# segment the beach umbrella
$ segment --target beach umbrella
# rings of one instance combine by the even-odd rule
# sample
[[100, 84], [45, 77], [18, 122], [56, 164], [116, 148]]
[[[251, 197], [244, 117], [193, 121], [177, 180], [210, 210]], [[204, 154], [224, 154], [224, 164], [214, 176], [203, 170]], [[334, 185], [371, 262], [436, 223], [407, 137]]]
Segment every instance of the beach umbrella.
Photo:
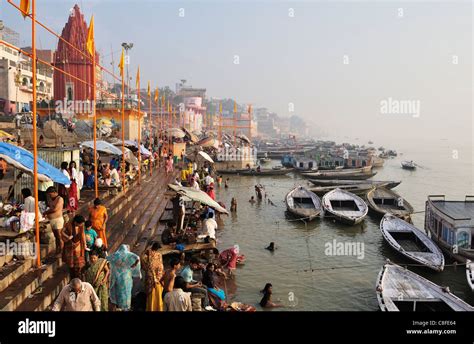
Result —
[[198, 136], [193, 133], [187, 129], [183, 127], [182, 129], [185, 133], [188, 138], [189, 138], [191, 142], [195, 143], [199, 141], [199, 140]]
[[[110, 143], [107, 142], [102, 140], [98, 140], [97, 142], [96, 140], [96, 147], [97, 151], [107, 154], [113, 155], [117, 155], [121, 156], [122, 155], [122, 151]], [[89, 148], [94, 149], [94, 142], [92, 141], [85, 141], [80, 144], [80, 145], [84, 147], [88, 147]]]
[[211, 163], [214, 163], [214, 161], [207, 153], [203, 151], [199, 151], [198, 154], [207, 161]]
[[204, 148], [205, 147], [215, 147], [215, 146], [217, 142], [213, 137], [206, 137], [197, 142], [197, 146], [198, 145]]
[[208, 194], [200, 190], [197, 190], [193, 188], [180, 186], [173, 184], [168, 184], [168, 187], [179, 194], [192, 200], [211, 207], [220, 213], [228, 214], [228, 211], [211, 198]]
[[139, 163], [137, 158], [130, 149], [129, 149], [125, 147], [125, 161], [129, 163], [134, 166], [138, 166]]
[[[25, 149], [8, 143], [0, 142], [0, 158], [3, 158], [7, 163], [24, 172], [33, 175], [34, 163], [34, 158], [32, 153]], [[40, 158], [37, 159], [38, 173], [38, 180], [43, 181], [53, 181], [64, 185], [68, 185], [72, 182], [61, 171]]]

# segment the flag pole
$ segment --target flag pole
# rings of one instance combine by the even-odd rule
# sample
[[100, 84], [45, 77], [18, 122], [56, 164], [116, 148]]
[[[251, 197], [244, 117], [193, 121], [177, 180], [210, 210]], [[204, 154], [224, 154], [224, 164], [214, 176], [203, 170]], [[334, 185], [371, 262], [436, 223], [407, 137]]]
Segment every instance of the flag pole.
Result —
[[[97, 149], [97, 125], [96, 102], [96, 66], [95, 43], [95, 39], [93, 39], [92, 42], [92, 79], [91, 77], [92, 83], [92, 104], [93, 118], [94, 124], [93, 122], [94, 148], [94, 174], [95, 194], [96, 199], [99, 197], [98, 182], [98, 172]], [[89, 25], [93, 25], [93, 21], [92, 23]]]
[[151, 88], [149, 84], [149, 143], [150, 143], [149, 147], [150, 151], [152, 153], [152, 157], [151, 155], [149, 159], [150, 177], [152, 174], [152, 164], [151, 162], [153, 158], [152, 139], [152, 107], [151, 92]]
[[36, 1], [32, 0], [31, 4], [32, 8], [31, 12], [32, 20], [32, 85], [33, 83], [32, 94], [33, 99], [32, 106], [33, 120], [32, 118], [33, 132], [33, 156], [34, 160], [33, 169], [33, 176], [35, 207], [35, 225], [36, 247], [36, 261], [37, 267], [41, 267], [41, 249], [40, 242], [39, 219], [39, 211], [38, 188], [38, 163], [37, 140], [37, 92], [36, 88], [37, 80], [36, 41]]
[[[125, 151], [125, 143], [124, 145], [125, 137], [125, 132], [124, 134], [125, 128], [125, 84], [123, 66], [122, 64], [121, 68], [122, 68], [121, 72], [122, 84], [122, 107], [121, 116], [122, 138], [122, 176], [123, 190], [125, 193], [126, 183], [125, 184], [126, 180], [125, 176], [126, 174]], [[122, 56], [123, 54], [123, 49], [122, 51]]]
[[137, 84], [138, 107], [138, 164], [139, 162], [138, 171], [138, 185], [142, 184], [141, 183], [141, 126], [140, 105], [140, 101], [141, 103], [140, 96], [140, 87], [139, 68], [138, 71], [137, 75], [138, 79], [136, 80]]

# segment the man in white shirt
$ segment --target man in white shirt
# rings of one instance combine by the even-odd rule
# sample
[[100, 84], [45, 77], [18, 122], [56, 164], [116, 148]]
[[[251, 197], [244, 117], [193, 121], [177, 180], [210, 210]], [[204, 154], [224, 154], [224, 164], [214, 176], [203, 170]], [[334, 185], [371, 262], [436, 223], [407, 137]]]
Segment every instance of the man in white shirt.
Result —
[[218, 227], [217, 223], [214, 218], [214, 213], [210, 212], [207, 219], [203, 221], [203, 234], [198, 237], [201, 238], [205, 238], [209, 236], [212, 239], [216, 240], [216, 230]]
[[212, 175], [206, 174], [206, 176], [204, 180], [205, 181], [205, 185], [208, 186], [212, 183], [214, 183], [214, 179], [210, 176]]
[[174, 285], [172, 291], [166, 293], [164, 297], [164, 311], [179, 311], [181, 312], [186, 311], [192, 311], [191, 292], [184, 292], [183, 289], [185, 288], [186, 284], [182, 276], [177, 276], [174, 280]]

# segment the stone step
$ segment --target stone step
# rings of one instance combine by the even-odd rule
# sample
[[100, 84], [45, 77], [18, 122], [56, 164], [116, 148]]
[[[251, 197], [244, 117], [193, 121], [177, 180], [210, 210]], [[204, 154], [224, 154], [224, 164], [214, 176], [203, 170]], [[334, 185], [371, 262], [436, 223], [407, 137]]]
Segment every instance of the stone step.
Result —
[[53, 275], [62, 264], [61, 260], [52, 256], [47, 258], [52, 260], [39, 269], [30, 269], [27, 273], [23, 274], [20, 278], [16, 279], [14, 283], [10, 284], [5, 290], [0, 293], [0, 311], [13, 311], [35, 290], [45, 281]]
[[[11, 261], [9, 264], [4, 266], [0, 268], [0, 293], [7, 288], [30, 269], [36, 266], [36, 258], [29, 258], [25, 259], [19, 259], [15, 261]], [[41, 257], [47, 257], [51, 255], [55, 249], [54, 242], [49, 244], [41, 244], [41, 249], [40, 251]]]
[[40, 288], [36, 289], [22, 304], [20, 304], [16, 311], [43, 311], [47, 310], [52, 304], [61, 291], [64, 287], [69, 281], [69, 277], [68, 268], [64, 265], [58, 269], [54, 275], [50, 277], [42, 284]]
[[[116, 250], [125, 239], [129, 231], [137, 231], [141, 230], [136, 225], [139, 219], [144, 215], [154, 199], [160, 198], [160, 191], [163, 190], [163, 185], [168, 181], [162, 179], [158, 185], [154, 184], [154, 188], [148, 187], [149, 191], [145, 191], [145, 193], [132, 202], [131, 201], [130, 207], [127, 212], [127, 218], [121, 220], [118, 224], [119, 228], [128, 228], [128, 230], [115, 230], [110, 236], [112, 244], [109, 248], [109, 251], [112, 252]], [[151, 184], [157, 179], [150, 181]]]
[[[143, 231], [137, 230], [140, 228], [147, 228], [153, 223], [157, 223], [161, 213], [161, 207], [155, 211], [150, 221], [144, 220], [144, 215], [148, 210], [148, 208], [156, 205], [156, 199], [161, 196], [156, 191], [156, 184], [162, 184], [162, 187], [166, 187], [168, 180], [164, 180], [162, 176], [157, 175], [155, 181], [155, 174], [150, 179], [143, 183], [142, 186], [135, 185], [134, 189], [140, 189], [135, 191], [134, 195], [138, 195], [142, 188], [149, 190], [151, 191], [145, 195], [151, 199], [154, 193], [155, 202], [149, 201], [147, 205], [140, 214], [135, 216], [130, 212], [127, 211], [120, 214], [120, 210], [113, 218], [118, 218], [117, 214], [122, 215], [129, 214], [121, 228], [129, 228], [128, 231], [124, 231], [123, 235], [108, 236], [113, 248], [118, 247], [121, 242], [128, 236], [128, 232], [133, 230], [137, 231], [135, 236], [137, 241]], [[33, 310], [38, 311], [46, 310], [54, 301], [61, 290], [68, 282], [68, 268], [64, 266], [58, 270], [56, 274], [45, 281], [41, 286], [30, 298], [26, 299], [18, 308], [18, 310], [29, 311]], [[140, 202], [145, 203], [143, 197], [137, 197]], [[132, 223], [137, 223], [136, 227], [132, 228]], [[128, 238], [133, 242], [131, 234]], [[118, 232], [113, 227], [112, 232]], [[114, 251], [109, 248], [109, 253]], [[151, 231], [157, 229], [152, 227]], [[115, 239], [119, 242], [114, 243]], [[132, 208], [129, 204], [126, 206]], [[143, 226], [144, 223], [148, 225]]]

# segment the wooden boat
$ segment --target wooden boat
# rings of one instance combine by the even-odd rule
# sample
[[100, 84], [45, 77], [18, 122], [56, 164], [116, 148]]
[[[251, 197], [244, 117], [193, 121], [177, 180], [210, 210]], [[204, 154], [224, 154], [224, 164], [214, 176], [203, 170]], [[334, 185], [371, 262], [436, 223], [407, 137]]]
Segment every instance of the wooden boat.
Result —
[[302, 174], [306, 177], [312, 179], [321, 179], [332, 180], [336, 179], [347, 180], [365, 180], [370, 178], [376, 175], [378, 173], [376, 172], [366, 173], [356, 172], [352, 173], [326, 172], [316, 172], [312, 173], [308, 173]]
[[337, 188], [359, 195], [365, 196], [368, 192], [374, 188], [374, 186], [370, 184], [350, 184], [348, 185], [343, 185], [325, 186], [321, 186], [317, 187], [309, 188], [309, 190], [319, 196], [322, 196], [328, 192]]
[[392, 248], [406, 257], [418, 263], [428, 267], [436, 271], [443, 271], [445, 260], [442, 252], [436, 244], [423, 232], [414, 226], [391, 214], [386, 214], [382, 219], [380, 223], [380, 229], [385, 240]]
[[450, 292], [449, 288], [440, 286], [400, 266], [393, 264], [385, 264], [379, 273], [376, 284], [376, 294], [380, 309], [384, 311], [474, 311], [474, 308]]
[[376, 187], [368, 192], [366, 197], [368, 205], [373, 212], [381, 216], [390, 213], [398, 217], [403, 219], [407, 219], [414, 211], [413, 207], [409, 203], [396, 193], [394, 191], [387, 189], [383, 187]]
[[322, 204], [325, 211], [325, 217], [327, 213], [341, 222], [352, 225], [362, 222], [366, 216], [368, 211], [368, 207], [364, 200], [358, 196], [349, 192], [339, 189], [335, 189], [325, 194], [322, 199]]
[[239, 174], [243, 172], [243, 171], [247, 171], [249, 169], [226, 169], [224, 170], [217, 170], [217, 173], [220, 174]]
[[[365, 173], [369, 174], [372, 170], [372, 166], [364, 166], [366, 167], [358, 168], [344, 168], [340, 167], [335, 169], [324, 170], [324, 173], [329, 173], [348, 174], [361, 173]], [[318, 172], [302, 172], [301, 174], [307, 176], [305, 175], [309, 175], [310, 176]]]
[[260, 163], [265, 164], [270, 163], [272, 159], [268, 158], [261, 158], [259, 159]]
[[443, 251], [447, 255], [464, 264], [467, 259], [474, 261], [474, 225], [474, 196], [466, 196], [465, 200], [459, 201], [447, 201], [443, 195], [430, 195], [425, 205], [425, 231], [429, 232], [431, 237]]
[[403, 161], [402, 160], [401, 165], [403, 169], [411, 170], [415, 170], [416, 168], [416, 164], [412, 161]]
[[474, 264], [472, 261], [468, 260], [466, 262], [466, 276], [468, 284], [470, 287], [473, 292], [474, 290]]
[[399, 185], [402, 181], [389, 181], [367, 180], [335, 180], [315, 179], [308, 179], [311, 183], [317, 186], [333, 186], [346, 185], [350, 185], [369, 184], [373, 186], [382, 186], [388, 189], [392, 189]]
[[322, 208], [321, 201], [316, 194], [301, 186], [297, 186], [289, 192], [286, 196], [285, 200], [288, 212], [289, 212], [299, 218], [303, 218], [310, 221], [316, 218], [321, 212]]
[[285, 175], [294, 170], [292, 168], [272, 169], [260, 169], [259, 171], [255, 169], [247, 170], [249, 169], [239, 172], [240, 175], [249, 176], [272, 176]]

